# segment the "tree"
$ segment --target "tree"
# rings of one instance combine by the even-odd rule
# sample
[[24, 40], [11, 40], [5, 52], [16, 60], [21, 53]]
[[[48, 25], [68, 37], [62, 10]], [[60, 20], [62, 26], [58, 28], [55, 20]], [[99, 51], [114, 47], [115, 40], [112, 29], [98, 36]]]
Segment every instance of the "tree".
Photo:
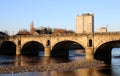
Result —
[[0, 38], [8, 37], [9, 35], [7, 33], [0, 31]]
[[47, 34], [52, 34], [52, 28], [49, 28], [48, 26], [47, 30]]

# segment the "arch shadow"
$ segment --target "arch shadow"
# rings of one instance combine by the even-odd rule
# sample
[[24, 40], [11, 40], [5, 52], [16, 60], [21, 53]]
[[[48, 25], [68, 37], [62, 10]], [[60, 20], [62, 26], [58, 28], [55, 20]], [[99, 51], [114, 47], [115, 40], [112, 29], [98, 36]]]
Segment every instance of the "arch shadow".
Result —
[[120, 41], [112, 41], [104, 43], [97, 48], [95, 52], [94, 57], [95, 59], [103, 61], [110, 64], [112, 59], [112, 49], [119, 45], [120, 45]]
[[32, 56], [30, 55], [34, 56], [32, 55], [37, 56], [43, 56], [44, 52], [44, 46], [40, 43], [36, 41], [30, 41], [25, 44], [23, 46], [21, 50], [21, 55], [29, 55]]
[[70, 52], [70, 50], [81, 50], [79, 49], [83, 50], [80, 52], [85, 52], [85, 50], [83, 46], [76, 42], [67, 40], [65, 41], [58, 42], [57, 45], [56, 43], [52, 49], [51, 54], [51, 56], [57, 56], [55, 57], [64, 56], [69, 56]]
[[0, 47], [0, 54], [11, 55], [16, 55], [16, 44], [11, 41], [6, 41], [2, 43]]

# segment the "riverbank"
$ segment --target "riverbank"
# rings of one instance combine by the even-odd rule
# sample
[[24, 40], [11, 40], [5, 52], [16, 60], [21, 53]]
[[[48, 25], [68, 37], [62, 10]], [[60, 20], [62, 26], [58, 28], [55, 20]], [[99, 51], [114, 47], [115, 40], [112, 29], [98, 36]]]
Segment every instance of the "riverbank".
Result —
[[36, 71], [36, 72], [51, 71], [66, 71], [79, 69], [86, 68], [94, 68], [98, 67], [105, 66], [104, 62], [95, 60], [84, 60], [80, 61], [75, 61], [67, 63], [61, 63], [47, 64], [46, 65], [44, 64], [35, 65], [21, 66], [0, 66], [0, 74], [7, 73], [12, 73], [27, 72], [31, 72]]

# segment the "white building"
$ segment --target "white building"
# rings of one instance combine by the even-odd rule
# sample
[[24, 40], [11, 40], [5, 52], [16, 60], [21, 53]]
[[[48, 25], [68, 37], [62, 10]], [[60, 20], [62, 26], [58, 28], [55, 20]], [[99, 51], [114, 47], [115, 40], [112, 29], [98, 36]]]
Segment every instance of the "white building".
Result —
[[94, 32], [94, 14], [86, 13], [82, 14], [80, 17], [79, 14], [76, 18], [76, 33], [90, 33]]
[[107, 32], [107, 27], [101, 27], [96, 31], [99, 32]]

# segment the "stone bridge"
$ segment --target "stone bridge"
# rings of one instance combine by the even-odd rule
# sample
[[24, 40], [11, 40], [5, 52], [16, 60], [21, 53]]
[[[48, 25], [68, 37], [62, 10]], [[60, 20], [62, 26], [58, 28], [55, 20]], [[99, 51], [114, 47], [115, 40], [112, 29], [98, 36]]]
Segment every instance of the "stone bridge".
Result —
[[[0, 46], [2, 47], [9, 44], [10, 45], [14, 45], [14, 46], [16, 50], [16, 54], [21, 54], [21, 52], [25, 46], [30, 46], [30, 45], [34, 47], [35, 46], [40, 48], [40, 46], [42, 46], [44, 50], [44, 56], [51, 56], [52, 54], [54, 55], [58, 55], [58, 56], [62, 54], [62, 55], [66, 55], [69, 53], [67, 52], [61, 50], [68, 49], [70, 48], [67, 48], [69, 45], [78, 44], [84, 48], [85, 50], [86, 59], [92, 59], [107, 60], [111, 59], [111, 52], [112, 48], [113, 48], [119, 45], [120, 43], [120, 32], [108, 32], [106, 33], [99, 33], [83, 34], [67, 34], [51, 35], [45, 35], [47, 34], [32, 36], [34, 35], [29, 35], [25, 36], [21, 35], [17, 36], [11, 36], [5, 40], [0, 40]], [[57, 48], [62, 49], [60, 50], [62, 51], [57, 51], [53, 53], [51, 53], [57, 49]]]

